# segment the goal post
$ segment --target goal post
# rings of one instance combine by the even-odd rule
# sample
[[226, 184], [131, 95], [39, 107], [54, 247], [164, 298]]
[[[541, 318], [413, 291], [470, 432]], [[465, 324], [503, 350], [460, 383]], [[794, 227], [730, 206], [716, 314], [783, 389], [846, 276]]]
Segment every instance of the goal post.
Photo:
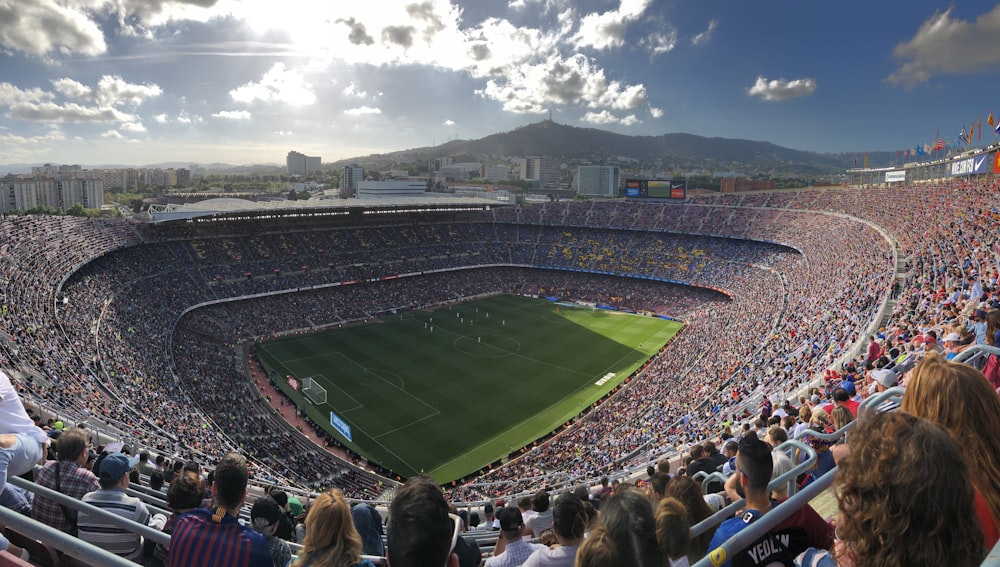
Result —
[[303, 379], [302, 393], [311, 402], [315, 405], [325, 404], [327, 401], [327, 390], [319, 384], [311, 376]]

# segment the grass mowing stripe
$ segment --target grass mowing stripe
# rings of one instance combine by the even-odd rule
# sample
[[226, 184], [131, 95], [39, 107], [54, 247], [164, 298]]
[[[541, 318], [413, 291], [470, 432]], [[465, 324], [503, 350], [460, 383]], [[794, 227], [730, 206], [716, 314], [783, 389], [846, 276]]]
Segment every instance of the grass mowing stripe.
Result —
[[[444, 308], [382, 318], [378, 322], [306, 336], [287, 337], [261, 344], [257, 352], [278, 383], [315, 422], [328, 425], [330, 410], [352, 425], [353, 443], [334, 435], [355, 451], [406, 476], [426, 471], [443, 484], [495, 461], [555, 429], [608, 392], [653, 355], [682, 326], [676, 322], [563, 305], [516, 296], [499, 296]], [[287, 385], [285, 375], [323, 380], [328, 392], [328, 404], [314, 406]], [[615, 377], [600, 386], [594, 383], [611, 372]]]

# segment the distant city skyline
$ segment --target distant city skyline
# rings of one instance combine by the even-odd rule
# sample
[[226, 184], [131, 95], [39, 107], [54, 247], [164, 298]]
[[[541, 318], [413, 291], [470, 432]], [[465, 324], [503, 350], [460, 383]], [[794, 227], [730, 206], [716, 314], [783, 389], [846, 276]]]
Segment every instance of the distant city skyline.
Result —
[[247, 0], [19, 0], [8, 7], [17, 17], [0, 19], [0, 163], [125, 164], [189, 163], [282, 164], [291, 149], [327, 162], [438, 144], [456, 138], [475, 139], [548, 118], [572, 126], [595, 127], [629, 135], [655, 135], [674, 132], [765, 141], [789, 148], [821, 152], [896, 151], [935, 143], [938, 137], [952, 145], [960, 131], [975, 127], [973, 145], [996, 140], [987, 115], [1000, 116], [1000, 2], [914, 0], [905, 4], [851, 1], [833, 3], [669, 2], [665, 0], [512, 0], [486, 3], [467, 0], [387, 0], [365, 3]]

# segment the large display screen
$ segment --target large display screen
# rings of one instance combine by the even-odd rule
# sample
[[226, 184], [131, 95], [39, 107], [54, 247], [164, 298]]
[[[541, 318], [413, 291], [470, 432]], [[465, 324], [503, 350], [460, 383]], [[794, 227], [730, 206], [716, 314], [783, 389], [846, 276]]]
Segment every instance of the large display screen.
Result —
[[682, 200], [686, 198], [686, 182], [682, 181], [664, 180], [626, 179], [625, 185], [626, 193], [626, 197], [635, 198], [669, 199]]

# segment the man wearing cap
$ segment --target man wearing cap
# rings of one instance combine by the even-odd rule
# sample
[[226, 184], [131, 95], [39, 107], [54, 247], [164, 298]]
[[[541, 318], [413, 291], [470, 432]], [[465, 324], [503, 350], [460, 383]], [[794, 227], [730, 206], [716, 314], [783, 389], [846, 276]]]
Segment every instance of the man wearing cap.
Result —
[[539, 549], [545, 549], [544, 545], [530, 543], [522, 539], [522, 533], [524, 529], [524, 524], [521, 512], [518, 508], [512, 506], [503, 509], [498, 513], [501, 529], [501, 533], [498, 539], [494, 556], [487, 559], [484, 567], [514, 567], [522, 565], [532, 553]]
[[170, 567], [211, 567], [223, 565], [230, 567], [273, 567], [270, 551], [264, 536], [239, 522], [238, 515], [245, 498], [249, 474], [245, 458], [237, 453], [230, 452], [216, 465], [212, 494], [216, 506], [210, 509], [200, 508], [184, 514], [176, 522], [168, 553], [168, 563]]
[[962, 339], [961, 335], [955, 332], [952, 332], [944, 336], [943, 341], [947, 360], [952, 360], [957, 354], [963, 350]]
[[291, 561], [291, 550], [286, 541], [275, 535], [282, 516], [284, 512], [274, 499], [270, 497], [263, 497], [256, 500], [251, 510], [251, 520], [254, 529], [265, 537], [270, 550], [272, 560], [274, 565], [284, 567]]
[[[127, 495], [126, 490], [129, 485], [129, 472], [138, 463], [138, 457], [130, 458], [122, 453], [112, 453], [101, 461], [99, 481], [100, 489], [83, 496], [82, 501], [86, 503], [142, 525], [146, 525], [161, 531], [166, 521], [166, 517], [159, 514], [152, 516], [143, 502], [138, 498]], [[143, 538], [133, 531], [92, 514], [86, 510], [80, 510], [78, 517], [78, 535], [80, 539], [127, 559], [137, 561], [143, 556]]]

